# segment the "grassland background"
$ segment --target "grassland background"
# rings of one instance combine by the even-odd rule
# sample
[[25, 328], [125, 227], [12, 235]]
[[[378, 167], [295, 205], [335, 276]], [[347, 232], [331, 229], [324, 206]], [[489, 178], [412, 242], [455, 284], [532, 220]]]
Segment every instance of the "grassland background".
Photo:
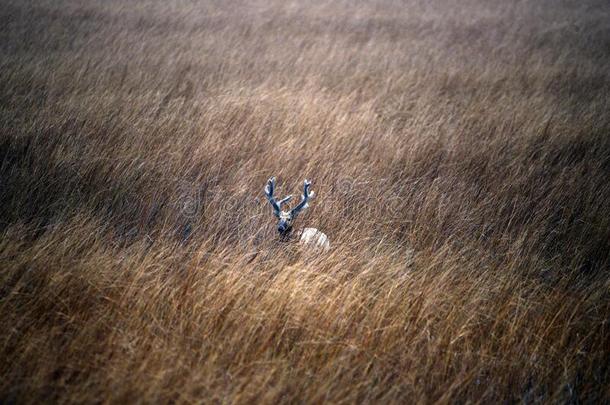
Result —
[[[371, 402], [602, 402], [610, 399], [610, 256], [610, 5], [605, 1], [321, 1], [1, 0], [0, 13], [0, 402]], [[273, 217], [261, 194], [270, 175], [277, 175], [281, 194], [298, 193], [303, 178], [311, 178], [317, 198], [296, 225], [316, 226], [331, 237], [332, 251], [316, 256], [275, 238]]]

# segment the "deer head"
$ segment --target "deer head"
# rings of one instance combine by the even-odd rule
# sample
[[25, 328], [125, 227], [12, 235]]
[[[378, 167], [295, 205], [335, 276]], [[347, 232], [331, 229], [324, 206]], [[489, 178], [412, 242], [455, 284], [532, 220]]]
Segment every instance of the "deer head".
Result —
[[268, 181], [265, 187], [265, 194], [273, 209], [273, 213], [279, 220], [277, 227], [278, 232], [283, 236], [287, 235], [290, 231], [292, 227], [292, 223], [299, 213], [304, 209], [308, 207], [308, 200], [313, 197], [314, 193], [309, 190], [311, 183], [310, 181], [306, 180], [304, 182], [302, 198], [300, 203], [292, 209], [288, 211], [281, 210], [281, 205], [289, 201], [292, 197], [292, 194], [278, 201], [274, 197], [275, 181], [275, 177], [271, 177]]

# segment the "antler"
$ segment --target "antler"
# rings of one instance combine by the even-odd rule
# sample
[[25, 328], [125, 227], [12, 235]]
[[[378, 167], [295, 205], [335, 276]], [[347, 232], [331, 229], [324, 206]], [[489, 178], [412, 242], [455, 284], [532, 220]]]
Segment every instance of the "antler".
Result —
[[281, 206], [284, 203], [288, 202], [292, 198], [292, 194], [286, 197], [279, 201], [276, 200], [273, 195], [275, 187], [275, 177], [270, 177], [264, 190], [266, 197], [269, 201], [273, 208], [273, 212], [275, 216], [279, 218], [280, 214]]
[[310, 181], [306, 180], [305, 179], [304, 184], [302, 198], [300, 203], [290, 211], [290, 212], [294, 218], [295, 217], [304, 209], [308, 207], [308, 203], [309, 199], [313, 197], [315, 193], [314, 192], [309, 190], [311, 183]]

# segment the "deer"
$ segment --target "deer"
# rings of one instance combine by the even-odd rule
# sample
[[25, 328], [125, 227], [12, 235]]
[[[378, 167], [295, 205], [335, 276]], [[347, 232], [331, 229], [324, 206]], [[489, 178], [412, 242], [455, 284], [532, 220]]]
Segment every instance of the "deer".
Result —
[[[287, 240], [291, 238], [292, 234], [292, 226], [293, 222], [301, 212], [309, 206], [309, 200], [316, 194], [310, 190], [311, 182], [306, 179], [304, 180], [302, 197], [300, 203], [290, 210], [286, 211], [282, 210], [281, 206], [291, 200], [293, 196], [289, 195], [278, 201], [274, 198], [274, 193], [276, 181], [275, 177], [270, 177], [264, 189], [265, 195], [272, 207], [274, 216], [278, 219], [277, 230], [282, 240]], [[306, 227], [298, 231], [299, 236], [299, 244], [319, 250], [326, 251], [330, 249], [330, 243], [327, 235], [315, 228]]]

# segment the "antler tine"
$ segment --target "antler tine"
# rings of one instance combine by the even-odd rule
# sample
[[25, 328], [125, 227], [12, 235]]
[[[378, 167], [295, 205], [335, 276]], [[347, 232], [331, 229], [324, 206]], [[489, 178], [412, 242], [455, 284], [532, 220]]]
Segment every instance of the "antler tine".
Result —
[[280, 216], [281, 205], [289, 201], [292, 197], [292, 194], [286, 197], [279, 201], [276, 200], [274, 196], [275, 183], [276, 181], [275, 177], [270, 177], [264, 190], [266, 197], [272, 206], [274, 212], [273, 212], [276, 217]]
[[315, 193], [314, 192], [309, 190], [311, 183], [311, 182], [306, 179], [304, 182], [302, 198], [300, 203], [295, 207], [291, 210], [291, 214], [295, 217], [304, 209], [308, 207], [308, 203], [309, 199], [313, 197]]
[[287, 196], [278, 202], [279, 207], [280, 206], [285, 203], [291, 200], [293, 196], [291, 195], [289, 195]]
[[275, 186], [275, 177], [270, 177], [272, 178], [269, 178], [264, 190], [266, 197], [272, 206], [274, 213], [275, 217], [279, 217], [280, 212], [280, 208], [279, 205], [275, 199], [273, 195]]

